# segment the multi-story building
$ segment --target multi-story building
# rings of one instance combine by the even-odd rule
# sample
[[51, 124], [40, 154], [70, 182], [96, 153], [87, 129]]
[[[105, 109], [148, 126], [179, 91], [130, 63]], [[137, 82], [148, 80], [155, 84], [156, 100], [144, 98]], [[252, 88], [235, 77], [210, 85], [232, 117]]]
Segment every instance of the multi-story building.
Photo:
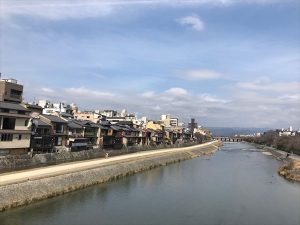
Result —
[[33, 113], [33, 112], [38, 114], [42, 114], [43, 110], [44, 109], [40, 106], [36, 104], [24, 103], [21, 104], [31, 112]]
[[68, 138], [67, 145], [71, 151], [77, 151], [84, 150], [88, 149], [88, 139], [86, 138], [84, 138], [84, 126], [78, 123], [75, 122], [77, 121], [70, 119], [64, 119], [67, 121], [68, 129]]
[[0, 101], [9, 102], [21, 103], [22, 102], [23, 86], [17, 83], [17, 80], [13, 79], [1, 79], [0, 82]]
[[105, 110], [103, 111], [99, 111], [99, 114], [101, 114], [107, 117], [117, 117], [118, 115], [117, 111], [113, 110]]
[[115, 124], [120, 122], [127, 121], [125, 117], [106, 117], [106, 121], [110, 122], [111, 124]]
[[169, 114], [165, 115], [163, 115], [162, 114], [161, 119], [160, 121], [164, 123], [165, 127], [177, 127], [179, 124], [179, 119], [174, 117], [170, 117], [172, 116]]
[[170, 126], [175, 127], [177, 127], [179, 124], [179, 119], [177, 118], [171, 118], [170, 121]]
[[160, 120], [164, 125], [166, 127], [170, 127], [171, 125], [171, 118], [170, 114], [166, 114], [168, 115], [163, 115], [161, 116], [161, 120]]
[[57, 116], [49, 115], [40, 115], [40, 119], [44, 122], [51, 125], [52, 135], [54, 139], [54, 145], [55, 147], [66, 146], [67, 144], [67, 138], [68, 134], [67, 121]]
[[195, 128], [196, 130], [198, 128], [198, 124], [196, 123], [194, 118], [192, 118], [190, 123], [188, 123], [188, 127], [192, 134], [193, 132], [194, 134]]
[[60, 102], [61, 103], [56, 103], [50, 104], [52, 103], [47, 103], [45, 107], [43, 107], [43, 114], [50, 115], [54, 115], [56, 113], [63, 113], [72, 114], [73, 112], [73, 110], [71, 106], [67, 104]]
[[38, 106], [42, 107], [43, 108], [51, 107], [50, 106], [51, 104], [49, 100], [42, 99], [44, 100], [39, 100], [38, 102]]
[[30, 145], [31, 129], [29, 123], [30, 115], [30, 111], [21, 105], [16, 103], [5, 102], [1, 101], [0, 104], [0, 155], [19, 154], [25, 154], [28, 152]]
[[32, 122], [32, 131], [30, 148], [32, 149], [33, 153], [46, 153], [53, 152], [54, 140], [54, 138], [52, 134], [52, 126], [38, 118], [34, 118]]
[[90, 111], [86, 111], [84, 112], [74, 112], [74, 118], [78, 120], [86, 121], [90, 121], [94, 123], [99, 123], [103, 118], [104, 117], [100, 114], [95, 112]]

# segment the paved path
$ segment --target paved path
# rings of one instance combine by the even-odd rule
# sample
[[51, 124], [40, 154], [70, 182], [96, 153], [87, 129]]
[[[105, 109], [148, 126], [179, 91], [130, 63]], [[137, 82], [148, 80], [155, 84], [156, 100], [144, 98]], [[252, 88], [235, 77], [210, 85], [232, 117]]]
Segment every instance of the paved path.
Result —
[[91, 169], [103, 166], [122, 162], [123, 161], [127, 161], [136, 160], [140, 158], [146, 158], [157, 155], [166, 154], [174, 152], [178, 152], [182, 151], [191, 150], [196, 148], [200, 148], [204, 147], [213, 143], [217, 143], [217, 141], [211, 142], [195, 146], [188, 147], [182, 148], [176, 148], [159, 150], [155, 150], [144, 152], [139, 152], [125, 155], [117, 156], [105, 159], [101, 158], [102, 159], [84, 160], [86, 161], [68, 163], [40, 168], [12, 172], [0, 174], [0, 186], [15, 183], [23, 182], [28, 180], [32, 180], [39, 179], [44, 177], [48, 177], [85, 170]]

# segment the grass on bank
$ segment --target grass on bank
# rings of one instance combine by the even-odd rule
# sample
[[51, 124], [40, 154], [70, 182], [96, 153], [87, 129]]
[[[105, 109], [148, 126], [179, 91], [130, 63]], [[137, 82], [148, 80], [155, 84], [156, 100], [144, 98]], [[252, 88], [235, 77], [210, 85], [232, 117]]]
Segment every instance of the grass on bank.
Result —
[[297, 154], [298, 155], [300, 155], [300, 136], [279, 136], [278, 132], [273, 131], [269, 131], [265, 133], [260, 137], [248, 137], [244, 139], [245, 141], [263, 145], [266, 145], [284, 151]]

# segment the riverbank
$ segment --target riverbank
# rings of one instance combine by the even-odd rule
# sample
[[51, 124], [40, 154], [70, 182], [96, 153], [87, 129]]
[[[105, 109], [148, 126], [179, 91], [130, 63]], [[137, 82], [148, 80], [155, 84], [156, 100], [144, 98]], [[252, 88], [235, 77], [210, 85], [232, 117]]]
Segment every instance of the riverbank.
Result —
[[287, 157], [287, 152], [281, 150], [275, 149], [275, 148], [259, 144], [250, 142], [250, 144], [252, 144], [261, 149], [264, 151], [270, 152], [272, 156], [273, 156], [278, 160], [282, 161], [285, 164], [279, 168], [277, 172], [278, 172], [278, 174], [289, 180], [294, 181], [300, 182], [300, 156], [291, 154]]
[[212, 154], [218, 150], [221, 143], [217, 141], [207, 143], [190, 147], [159, 150], [144, 152], [140, 152], [127, 155], [113, 157], [108, 159], [89, 160], [89, 161], [52, 166], [46, 168], [42, 168], [5, 174], [0, 175], [0, 211], [19, 206], [25, 205], [40, 200], [49, 198], [87, 187], [96, 184], [107, 182], [157, 167], [194, 158], [204, 154]]
[[115, 156], [147, 151], [154, 150], [188, 147], [197, 145], [197, 143], [183, 143], [181, 144], [168, 145], [156, 146], [132, 146], [125, 148], [117, 150], [117, 149], [112, 150], [106, 149], [98, 149], [84, 150], [76, 152], [66, 151], [52, 153], [48, 153], [36, 154], [32, 156], [28, 155], [29, 154], [16, 155], [0, 156], [0, 174], [7, 172], [13, 172], [19, 170], [30, 169], [50, 166], [57, 165], [65, 163], [96, 159], [105, 158], [106, 152], [111, 156]]
[[280, 167], [278, 171], [279, 175], [280, 175], [286, 178], [286, 179], [300, 182], [300, 160], [292, 160], [288, 163], [287, 163], [281, 167]]

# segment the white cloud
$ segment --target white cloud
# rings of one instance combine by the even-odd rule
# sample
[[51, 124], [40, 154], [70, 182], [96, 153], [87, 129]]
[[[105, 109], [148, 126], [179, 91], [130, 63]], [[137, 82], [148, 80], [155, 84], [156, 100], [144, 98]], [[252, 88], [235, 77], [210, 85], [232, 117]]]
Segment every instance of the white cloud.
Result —
[[44, 92], [49, 93], [54, 93], [55, 91], [53, 89], [44, 87], [45, 88], [40, 89]]
[[164, 93], [168, 95], [175, 96], [183, 96], [188, 94], [188, 93], [185, 89], [176, 87], [172, 88], [171, 88], [165, 91]]
[[[109, 15], [117, 9], [123, 8], [125, 6], [138, 6], [145, 5], [143, 6], [163, 5], [179, 7], [186, 6], [191, 7], [195, 5], [210, 5], [219, 7], [240, 4], [267, 4], [282, 3], [282, 0], [188, 0], [184, 1], [180, 0], [45, 0], [41, 1], [33, 0], [19, 1], [21, 0], [1, 0], [1, 17], [2, 19], [17, 15], [35, 16], [46, 19], [53, 20], [73, 19], [80, 18], [102, 17]], [[188, 16], [184, 21], [185, 24], [190, 25], [197, 30], [203, 30], [203, 23], [197, 16]], [[296, 0], [285, 0], [285, 2], [296, 2]]]
[[236, 87], [239, 88], [247, 90], [258, 91], [264, 91], [279, 92], [288, 93], [295, 92], [299, 93], [300, 91], [300, 82], [276, 82], [278, 83], [272, 82], [269, 78], [265, 77], [261, 77], [263, 78], [260, 78], [250, 82], [240, 82], [236, 84]]
[[151, 98], [155, 97], [155, 93], [152, 91], [148, 91], [141, 94], [141, 96], [145, 98]]
[[189, 70], [184, 72], [181, 77], [188, 80], [200, 80], [215, 79], [221, 77], [221, 74], [212, 70], [198, 69], [200, 70]]
[[[300, 129], [300, 115], [299, 93], [277, 92], [269, 91], [271, 92], [248, 90], [237, 88], [233, 89], [232, 96], [225, 99], [213, 93], [201, 93], [201, 89], [198, 93], [189, 92], [185, 89], [180, 87], [175, 87], [159, 92], [149, 91], [140, 93], [134, 90], [130, 91], [116, 91], [112, 92], [92, 90], [88, 88], [82, 87], [77, 88], [73, 87], [62, 89], [55, 89], [53, 93], [49, 93], [45, 92], [45, 96], [38, 90], [25, 85], [25, 92], [26, 96], [31, 96], [31, 100], [44, 97], [52, 101], [65, 101], [69, 103], [75, 102], [82, 110], [103, 109], [113, 109], [120, 110], [125, 108], [130, 112], [140, 111], [140, 116], [144, 115], [153, 119], [159, 119], [160, 115], [168, 113], [178, 116], [182, 120], [186, 122], [191, 118], [196, 118], [198, 123], [202, 125], [219, 126], [261, 127], [279, 128], [291, 125]], [[268, 81], [265, 77], [263, 80]]]
[[23, 1], [10, 1], [3, 1], [1, 7], [1, 13], [3, 18], [17, 15], [34, 16], [46, 19], [53, 20], [74, 19], [80, 18], [99, 17], [109, 15], [112, 11], [112, 7], [104, 2], [97, 1], [93, 0], [85, 1], [80, 0], [74, 1], [66, 0], [56, 1], [58, 0], [44, 1], [37, 1], [33, 0]]
[[288, 94], [286, 94], [279, 97], [279, 99], [281, 99], [291, 101], [298, 101], [300, 104], [300, 94], [296, 94], [292, 95]]
[[184, 17], [179, 19], [178, 22], [182, 25], [186, 25], [191, 27], [197, 31], [202, 31], [204, 28], [204, 24], [202, 20], [196, 15], [192, 15], [190, 16]]
[[225, 103], [229, 101], [216, 97], [216, 96], [205, 93], [203, 94], [202, 94], [198, 97], [202, 100], [208, 102], [224, 103]]
[[161, 110], [161, 107], [158, 105], [156, 105], [153, 109], [157, 111]]
[[82, 87], [78, 88], [68, 88], [64, 89], [65, 92], [69, 94], [74, 96], [76, 98], [89, 98], [93, 99], [94, 98], [101, 98], [114, 97], [115, 95], [115, 94], [108, 92], [104, 92], [93, 90], [92, 90]]

